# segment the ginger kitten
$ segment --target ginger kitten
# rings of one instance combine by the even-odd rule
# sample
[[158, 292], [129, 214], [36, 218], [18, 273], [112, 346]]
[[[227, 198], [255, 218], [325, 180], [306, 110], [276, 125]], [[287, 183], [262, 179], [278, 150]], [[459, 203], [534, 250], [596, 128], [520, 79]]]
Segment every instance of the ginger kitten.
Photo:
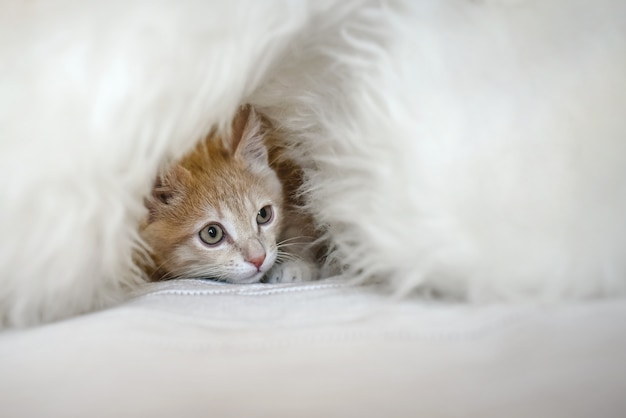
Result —
[[178, 278], [209, 278], [233, 283], [280, 282], [306, 281], [317, 278], [319, 269], [316, 264], [315, 232], [311, 219], [299, 210], [297, 189], [301, 182], [301, 173], [297, 166], [287, 159], [270, 132], [269, 125], [252, 107], [242, 107], [233, 123], [232, 134], [227, 137], [209, 136], [166, 173], [157, 179], [151, 197], [145, 201], [150, 214], [140, 228], [141, 235], [151, 250], [152, 264], [143, 268], [151, 280], [164, 280]]

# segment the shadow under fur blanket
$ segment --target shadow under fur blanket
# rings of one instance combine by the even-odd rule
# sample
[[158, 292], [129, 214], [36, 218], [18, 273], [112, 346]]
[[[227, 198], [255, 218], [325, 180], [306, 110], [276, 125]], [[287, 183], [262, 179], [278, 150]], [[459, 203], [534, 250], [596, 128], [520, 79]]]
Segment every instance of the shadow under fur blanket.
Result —
[[0, 6], [0, 175], [4, 182], [0, 211], [0, 321], [3, 326], [27, 326], [92, 310], [117, 302], [143, 281], [133, 263], [132, 252], [140, 246], [136, 226], [145, 213], [143, 201], [158, 170], [187, 151], [214, 126], [225, 128], [241, 103], [252, 103], [281, 127], [306, 171], [306, 198], [318, 224], [326, 226], [336, 259], [346, 266], [346, 274], [359, 280], [381, 280], [400, 293], [424, 288], [472, 302], [530, 300], [558, 301], [625, 294], [626, 286], [626, 3], [620, 0], [575, 0], [461, 1], [457, 0], [213, 1], [60, 0], [53, 2], [3, 2]]

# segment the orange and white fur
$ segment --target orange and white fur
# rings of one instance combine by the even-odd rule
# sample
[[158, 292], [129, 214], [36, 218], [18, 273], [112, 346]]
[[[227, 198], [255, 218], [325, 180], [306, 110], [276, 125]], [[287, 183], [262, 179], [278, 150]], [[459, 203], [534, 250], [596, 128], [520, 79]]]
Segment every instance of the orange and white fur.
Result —
[[287, 159], [270, 127], [253, 108], [246, 106], [238, 114], [229, 133], [223, 136], [213, 133], [158, 179], [151, 195], [146, 201], [149, 213], [141, 227], [141, 233], [150, 250], [152, 261], [145, 268], [151, 281], [179, 278], [209, 278], [238, 284], [259, 282], [263, 279], [269, 283], [306, 281], [317, 278], [318, 270], [315, 260], [314, 231], [311, 220], [298, 205], [298, 187], [301, 174], [299, 169]]

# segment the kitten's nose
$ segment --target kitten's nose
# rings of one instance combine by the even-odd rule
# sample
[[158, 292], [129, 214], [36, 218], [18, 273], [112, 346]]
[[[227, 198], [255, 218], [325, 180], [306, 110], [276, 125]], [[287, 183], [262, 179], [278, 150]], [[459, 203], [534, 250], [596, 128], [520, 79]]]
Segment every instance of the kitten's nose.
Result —
[[263, 254], [259, 256], [254, 258], [249, 259], [246, 261], [252, 264], [258, 269], [260, 269], [260, 267], [263, 263], [267, 255]]

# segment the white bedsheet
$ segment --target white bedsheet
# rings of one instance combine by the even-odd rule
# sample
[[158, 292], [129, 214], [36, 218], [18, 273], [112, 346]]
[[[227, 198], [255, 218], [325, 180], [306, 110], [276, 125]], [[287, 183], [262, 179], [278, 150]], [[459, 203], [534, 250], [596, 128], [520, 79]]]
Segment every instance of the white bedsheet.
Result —
[[141, 295], [116, 308], [33, 329], [0, 333], [0, 416], [5, 417], [135, 417], [254, 417], [258, 416], [427, 417], [626, 417], [626, 300], [610, 300], [558, 307], [494, 305], [480, 307], [412, 299], [394, 302], [373, 287], [357, 287], [331, 280], [301, 285], [230, 285], [188, 280], [149, 285]]

